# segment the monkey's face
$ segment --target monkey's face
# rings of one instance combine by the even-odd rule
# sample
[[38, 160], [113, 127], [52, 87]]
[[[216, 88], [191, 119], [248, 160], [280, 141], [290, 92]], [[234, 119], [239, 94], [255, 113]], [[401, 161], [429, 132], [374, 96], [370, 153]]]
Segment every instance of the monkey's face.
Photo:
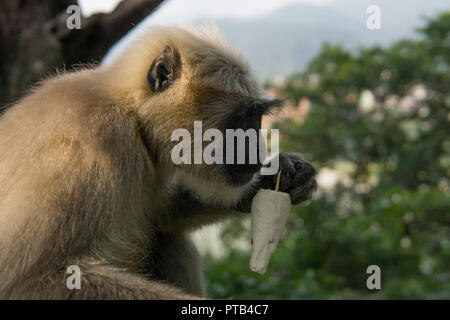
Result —
[[267, 114], [273, 107], [278, 105], [278, 100], [268, 100], [244, 96], [237, 96], [234, 100], [230, 99], [225, 104], [230, 111], [221, 124], [225, 139], [225, 144], [223, 150], [225, 162], [219, 169], [230, 185], [241, 185], [246, 183], [252, 179], [253, 175], [259, 171], [266, 157], [266, 143], [261, 130], [261, 123], [263, 115]]
[[[265, 141], [261, 134], [261, 124], [262, 116], [278, 105], [280, 101], [261, 98], [261, 90], [245, 67], [218, 54], [212, 56], [209, 52], [199, 53], [195, 56], [186, 57], [174, 47], [166, 46], [158, 57], [153, 61], [147, 75], [148, 85], [153, 94], [152, 101], [159, 101], [158, 105], [165, 104], [164, 109], [152, 112], [154, 119], [165, 126], [165, 131], [174, 132], [178, 129], [187, 130], [192, 138], [189, 142], [190, 161], [177, 163], [178, 168], [193, 175], [216, 181], [221, 181], [232, 186], [245, 185], [260, 169], [265, 157]], [[173, 156], [173, 150], [180, 141], [173, 142], [173, 134], [169, 144], [172, 149], [163, 151]]]

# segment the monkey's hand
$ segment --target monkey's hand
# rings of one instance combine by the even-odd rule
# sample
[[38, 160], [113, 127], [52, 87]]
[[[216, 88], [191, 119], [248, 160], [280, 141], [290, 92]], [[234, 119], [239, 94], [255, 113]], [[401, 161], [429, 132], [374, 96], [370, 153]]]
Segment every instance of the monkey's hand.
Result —
[[[278, 190], [289, 194], [293, 205], [298, 204], [306, 200], [311, 199], [313, 193], [317, 188], [317, 184], [315, 179], [316, 169], [308, 162], [302, 159], [298, 154], [290, 153], [279, 153], [279, 170], [282, 170]], [[275, 190], [277, 174], [271, 175], [262, 175], [258, 172], [252, 192], [245, 196], [243, 198], [236, 206], [237, 210], [249, 213], [251, 212], [251, 205], [253, 198], [260, 188]], [[264, 166], [266, 167], [270, 165], [270, 162]]]

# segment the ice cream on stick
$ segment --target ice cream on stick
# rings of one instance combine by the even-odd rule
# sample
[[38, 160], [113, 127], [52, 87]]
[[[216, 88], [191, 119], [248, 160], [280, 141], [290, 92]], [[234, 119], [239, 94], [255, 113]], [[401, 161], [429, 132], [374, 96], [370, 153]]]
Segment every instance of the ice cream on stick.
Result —
[[281, 237], [284, 231], [291, 207], [291, 200], [289, 194], [278, 191], [280, 182], [281, 170], [278, 172], [275, 190], [267, 190], [263, 189], [259, 190], [252, 201], [251, 212], [252, 253], [250, 261], [250, 269], [254, 272], [261, 274], [265, 273], [271, 256], [274, 252]]

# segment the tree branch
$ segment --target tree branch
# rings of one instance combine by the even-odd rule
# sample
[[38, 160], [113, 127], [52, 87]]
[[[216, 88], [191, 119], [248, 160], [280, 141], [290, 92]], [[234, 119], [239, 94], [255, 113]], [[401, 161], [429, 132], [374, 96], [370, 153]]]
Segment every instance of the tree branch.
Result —
[[81, 23], [81, 30], [68, 30], [65, 26], [65, 18], [64, 21], [64, 28], [60, 28], [56, 34], [63, 47], [63, 53], [66, 63], [69, 64], [92, 62], [92, 59], [99, 59], [104, 56], [108, 49], [128, 32], [132, 28], [157, 8], [164, 0], [123, 0], [110, 14], [99, 13], [86, 18], [82, 18]]

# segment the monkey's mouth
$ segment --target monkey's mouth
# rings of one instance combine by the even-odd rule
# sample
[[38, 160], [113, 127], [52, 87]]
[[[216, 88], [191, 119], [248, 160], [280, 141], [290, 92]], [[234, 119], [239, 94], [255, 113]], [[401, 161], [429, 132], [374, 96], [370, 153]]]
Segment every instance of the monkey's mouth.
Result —
[[229, 154], [232, 153], [231, 159], [233, 160], [231, 163], [227, 161], [222, 167], [227, 183], [236, 186], [247, 184], [261, 168], [266, 156], [266, 144], [261, 132], [262, 115], [269, 113], [272, 108], [279, 106], [281, 102], [278, 100], [271, 100], [253, 99], [249, 99], [242, 101], [233, 106], [233, 110], [225, 121], [224, 133], [228, 130], [234, 130], [235, 133], [240, 132], [241, 137], [236, 137], [237, 141], [246, 141], [240, 145], [234, 140], [230, 147], [227, 134], [223, 152], [227, 160]]
[[228, 169], [228, 167], [224, 167], [226, 172], [225, 177], [226, 183], [232, 186], [241, 186], [251, 181], [256, 172], [242, 172], [239, 170]]
[[262, 165], [263, 164], [258, 161], [254, 163], [249, 162], [248, 153], [246, 152], [245, 158], [245, 162], [242, 164], [237, 163], [229, 164], [224, 164], [222, 167], [222, 171], [225, 177], [226, 182], [233, 186], [238, 186], [243, 185], [247, 183], [252, 180], [253, 176], [261, 169]]
[[[265, 149], [265, 142], [261, 141], [262, 137], [258, 135], [256, 139], [250, 139], [246, 140], [244, 146], [235, 144], [232, 146], [233, 150], [225, 148], [224, 151], [225, 158], [233, 161], [226, 161], [222, 167], [222, 172], [223, 172], [227, 183], [233, 186], [238, 186], [243, 185], [251, 181], [253, 177], [261, 168], [265, 159], [266, 150]], [[226, 157], [231, 152], [234, 157]], [[260, 149], [264, 147], [264, 151]], [[259, 129], [252, 129], [256, 131]]]

